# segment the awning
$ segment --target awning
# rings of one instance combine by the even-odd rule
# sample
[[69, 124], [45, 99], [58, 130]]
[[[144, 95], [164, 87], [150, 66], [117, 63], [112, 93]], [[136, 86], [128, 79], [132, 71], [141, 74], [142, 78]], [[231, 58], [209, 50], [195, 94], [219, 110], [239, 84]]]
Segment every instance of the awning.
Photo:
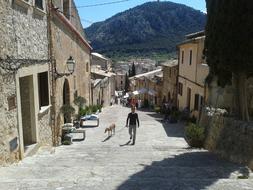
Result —
[[130, 96], [128, 95], [130, 94], [126, 93], [123, 98], [128, 98]]
[[139, 94], [145, 94], [148, 90], [145, 88], [140, 89], [138, 90]]
[[140, 93], [138, 91], [134, 91], [133, 94], [134, 95], [138, 95]]
[[152, 96], [154, 96], [158, 93], [152, 89], [149, 89], [148, 94]]

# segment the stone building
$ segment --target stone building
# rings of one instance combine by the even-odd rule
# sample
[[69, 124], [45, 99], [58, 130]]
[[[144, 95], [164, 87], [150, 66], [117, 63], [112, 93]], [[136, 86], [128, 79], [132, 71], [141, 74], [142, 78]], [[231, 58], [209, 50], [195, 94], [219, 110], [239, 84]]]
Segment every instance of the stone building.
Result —
[[205, 62], [203, 58], [204, 41], [205, 39], [204, 31], [192, 34], [186, 36], [187, 40], [178, 45], [179, 55], [179, 59], [178, 66], [179, 64], [178, 85], [178, 106], [180, 110], [187, 108], [197, 117], [199, 116], [199, 112], [206, 99], [205, 80], [209, 73], [209, 67]]
[[92, 103], [93, 105], [97, 105], [100, 104], [104, 106], [108, 106], [112, 103], [114, 102], [115, 96], [115, 74], [111, 72], [104, 71], [100, 69], [96, 69], [98, 70], [92, 70], [91, 74], [92, 82], [92, 93], [91, 91], [92, 97]]
[[[52, 94], [52, 104], [53, 108], [52, 119], [54, 123], [54, 143], [58, 145], [61, 131], [61, 127], [65, 122], [69, 122], [68, 119], [70, 115], [64, 115], [60, 112], [62, 105], [70, 105], [74, 107], [74, 99], [79, 96], [84, 97], [88, 106], [91, 102], [90, 91], [91, 87], [90, 80], [90, 71], [91, 47], [87, 42], [75, 4], [73, 0], [53, 0], [53, 6], [50, 10], [50, 20], [49, 24], [50, 36], [50, 53], [53, 61], [52, 70], [54, 74], [52, 88], [53, 93]], [[70, 71], [67, 64], [68, 59], [75, 63], [74, 70]]]
[[173, 105], [177, 105], [177, 85], [178, 67], [178, 60], [171, 60], [167, 62], [162, 64], [163, 70], [163, 85], [162, 96], [163, 102], [168, 102], [173, 101], [171, 102], [175, 104]]
[[115, 87], [117, 91], [121, 91], [125, 90], [126, 77], [126, 73], [128, 72], [122, 70], [120, 71], [116, 71], [115, 82]]
[[94, 52], [92, 52], [91, 55], [92, 56], [91, 61], [91, 65], [94, 66], [100, 66], [101, 69], [105, 71], [111, 71], [111, 67], [112, 65], [111, 60], [98, 53]]
[[144, 104], [146, 104], [153, 106], [157, 105], [160, 106], [162, 102], [162, 93], [163, 81], [162, 83], [163, 78], [163, 74], [162, 69], [158, 69], [153, 71], [137, 75], [129, 78], [130, 82], [130, 86], [131, 94], [130, 92], [131, 97], [137, 101], [138, 99], [139, 101], [139, 105], [142, 106], [148, 106]]
[[47, 29], [47, 0], [0, 0], [0, 34], [1, 38], [0, 43], [0, 117], [1, 121], [0, 128], [0, 165], [8, 164], [16, 161], [30, 154], [41, 145], [52, 145], [52, 131], [50, 125], [50, 104], [51, 106], [49, 82], [50, 80], [49, 69], [48, 44]]

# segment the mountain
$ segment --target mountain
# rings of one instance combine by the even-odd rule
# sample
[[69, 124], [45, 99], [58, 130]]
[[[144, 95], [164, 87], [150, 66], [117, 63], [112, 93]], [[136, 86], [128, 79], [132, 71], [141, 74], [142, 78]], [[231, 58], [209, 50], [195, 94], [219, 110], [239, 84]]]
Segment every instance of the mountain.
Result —
[[95, 23], [85, 29], [86, 34], [94, 50], [100, 53], [103, 53], [110, 57], [129, 55], [140, 56], [147, 56], [153, 53], [164, 53], [166, 54], [176, 52], [176, 45], [183, 40], [185, 35], [191, 33], [203, 30], [206, 22], [206, 15], [203, 13], [187, 6], [180, 4], [169, 2], [149, 2], [141, 5], [118, 14], [102, 22]]

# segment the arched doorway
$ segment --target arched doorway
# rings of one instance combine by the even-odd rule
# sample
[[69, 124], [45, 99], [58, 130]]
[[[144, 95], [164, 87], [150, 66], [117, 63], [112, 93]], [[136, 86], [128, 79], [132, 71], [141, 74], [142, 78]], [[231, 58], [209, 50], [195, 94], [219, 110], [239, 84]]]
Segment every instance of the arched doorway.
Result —
[[[70, 92], [69, 83], [67, 79], [65, 79], [63, 87], [63, 106], [66, 105], [70, 105]], [[71, 117], [71, 116], [70, 114], [66, 114], [65, 112], [64, 117], [64, 123], [69, 122], [69, 121]]]

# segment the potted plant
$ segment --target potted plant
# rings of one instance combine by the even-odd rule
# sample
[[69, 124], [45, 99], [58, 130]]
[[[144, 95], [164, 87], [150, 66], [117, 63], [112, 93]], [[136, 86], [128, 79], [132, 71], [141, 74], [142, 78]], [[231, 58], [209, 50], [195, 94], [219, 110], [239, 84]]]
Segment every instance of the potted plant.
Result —
[[203, 147], [204, 139], [205, 137], [204, 132], [204, 128], [199, 126], [199, 125], [193, 123], [189, 123], [185, 130], [185, 137], [186, 141], [190, 147], [201, 148]]
[[77, 120], [80, 120], [80, 117], [83, 116], [83, 107], [86, 102], [85, 98], [81, 97], [82, 96], [77, 96], [74, 100], [74, 104], [78, 106], [78, 111]]
[[60, 109], [61, 113], [64, 115], [65, 123], [71, 123], [71, 117], [74, 115], [75, 111], [74, 106], [73, 108], [70, 104], [67, 104], [63, 105]]

